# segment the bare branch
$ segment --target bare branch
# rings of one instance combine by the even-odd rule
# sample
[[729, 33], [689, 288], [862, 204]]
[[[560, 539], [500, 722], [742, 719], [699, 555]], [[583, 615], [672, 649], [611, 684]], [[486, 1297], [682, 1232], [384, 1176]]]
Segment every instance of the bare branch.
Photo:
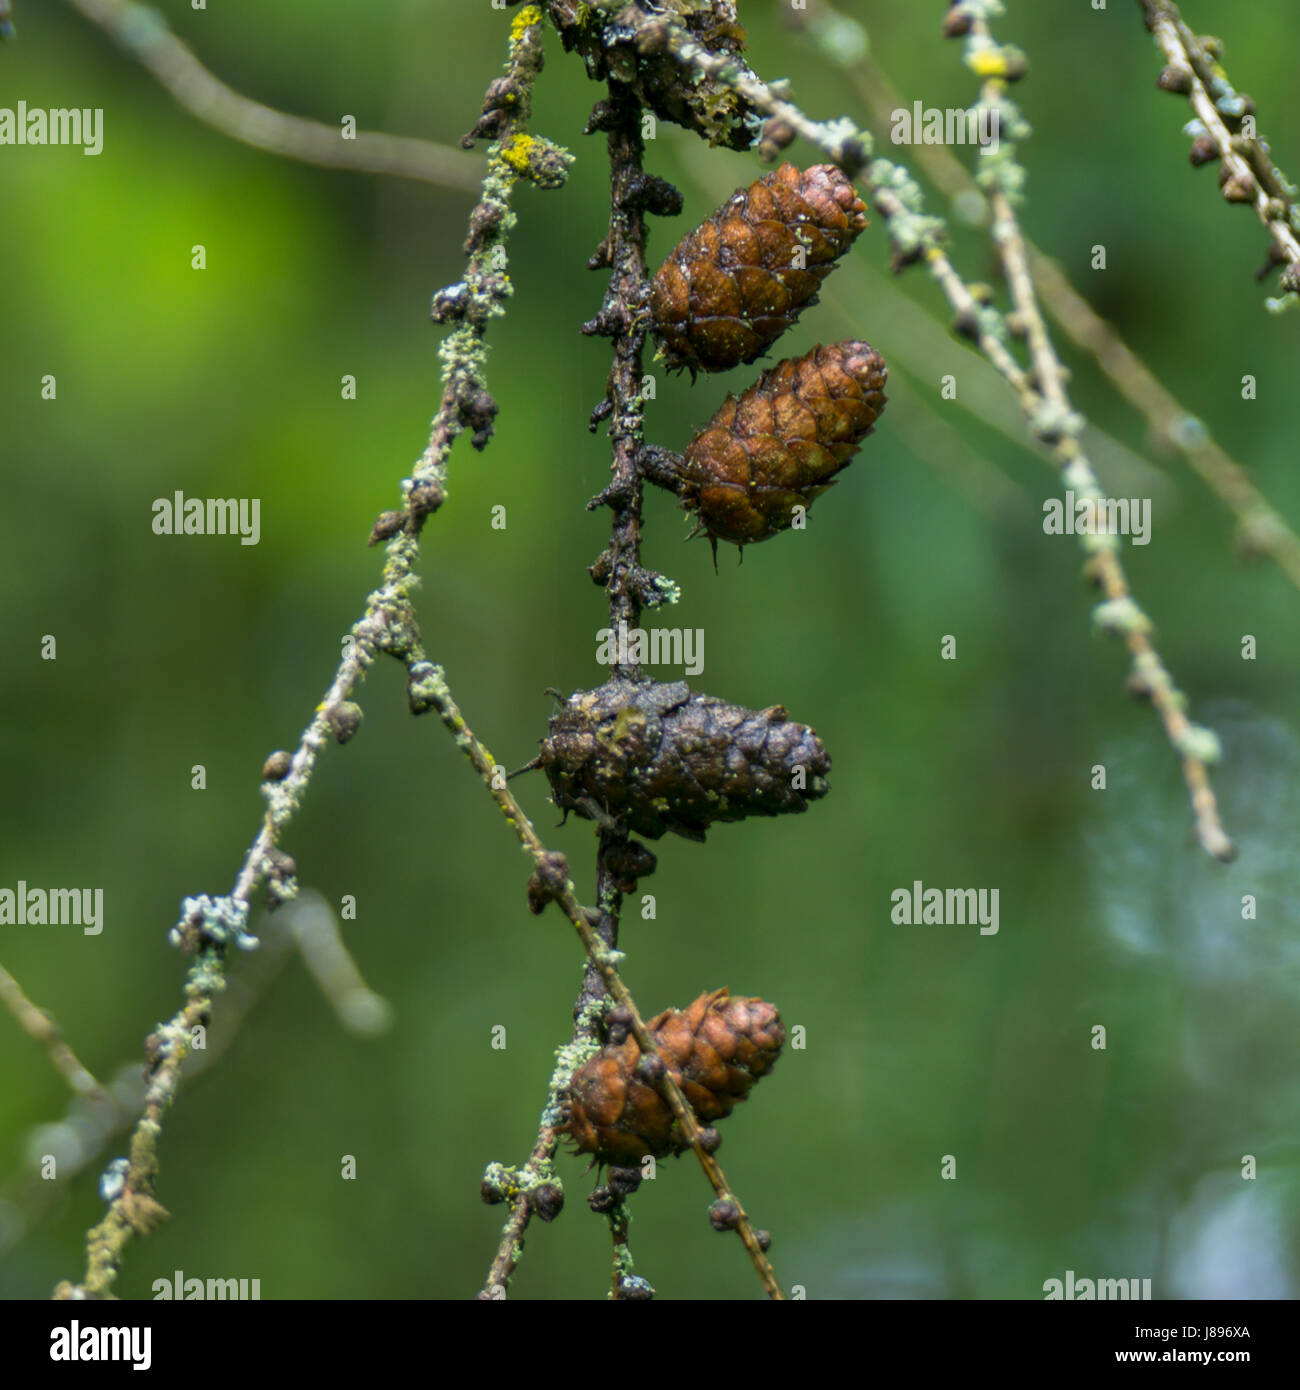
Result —
[[0, 1001], [20, 1025], [44, 1050], [52, 1065], [76, 1095], [102, 1102], [111, 1100], [108, 1093], [94, 1076], [80, 1061], [65, 1040], [54, 1018], [27, 998], [17, 980], [0, 964]]
[[1034, 282], [1055, 320], [1078, 346], [1090, 352], [1120, 394], [1144, 415], [1151, 429], [1180, 452], [1191, 468], [1238, 519], [1238, 542], [1246, 555], [1267, 556], [1300, 590], [1300, 537], [1268, 500], [1244, 468], [1213, 439], [1205, 425], [1175, 397], [1132, 350], [1111, 323], [1101, 317], [1071, 286], [1060, 265], [1026, 242]]
[[[653, 183], [642, 171], [641, 106], [635, 92], [611, 77], [608, 99], [597, 104], [586, 131], [606, 131], [610, 165], [611, 207], [609, 233], [589, 262], [590, 269], [610, 269], [610, 282], [600, 312], [583, 330], [611, 338], [614, 355], [603, 400], [592, 415], [592, 426], [610, 419], [611, 482], [596, 501], [611, 507], [611, 540], [591, 572], [606, 589], [612, 626], [638, 624], [644, 595], [655, 592], [658, 578], [640, 567], [642, 382], [646, 286], [644, 211], [647, 201], [679, 206], [679, 200], [646, 197]], [[626, 1007], [643, 1054], [661, 1056], [616, 968], [622, 892], [613, 860], [628, 840], [625, 828], [602, 825], [597, 841], [597, 909], [584, 909], [574, 893], [564, 857], [548, 852], [506, 783], [502, 770], [465, 723], [441, 672], [413, 649], [408, 654], [413, 709], [435, 708], [548, 883], [546, 898], [558, 903], [578, 932], [589, 959], [575, 1009], [576, 1029], [553, 1078], [532, 1154], [523, 1169], [490, 1167], [484, 1183], [489, 1200], [509, 1199], [513, 1205], [480, 1298], [500, 1298], [515, 1267], [534, 1204], [528, 1193], [539, 1182], [548, 1182], [556, 1140], [555, 1128], [563, 1084], [595, 1043], [597, 1023], [611, 1002]], [[758, 1235], [706, 1144], [703, 1130], [665, 1062], [659, 1088], [720, 1199], [734, 1205], [737, 1229], [769, 1297], [785, 1298]], [[636, 1282], [637, 1297], [650, 1290]]]
[[[641, 395], [647, 302], [644, 149], [640, 131], [641, 105], [634, 93], [611, 77], [608, 101], [598, 105], [589, 128], [606, 128], [610, 171], [610, 230], [602, 249], [592, 260], [592, 268], [609, 265], [610, 281], [598, 322], [611, 339], [613, 356], [605, 399], [610, 418], [611, 482], [603, 495], [612, 509], [609, 547], [593, 569], [593, 578], [605, 574], [611, 629], [639, 625], [643, 596], [657, 591], [659, 576], [647, 574], [640, 566], [642, 483], [640, 468], [643, 410]], [[722, 1169], [703, 1145], [701, 1126], [669, 1072], [659, 1088], [680, 1122], [718, 1197], [735, 1203], [739, 1215], [735, 1227], [770, 1298], [781, 1300], [784, 1295], [744, 1208], [729, 1190]], [[598, 835], [597, 894], [601, 918], [597, 929], [608, 948], [616, 944], [622, 895], [612, 859], [627, 841], [627, 831], [602, 828]], [[661, 1055], [637, 1015], [635, 1033], [645, 1055]], [[640, 673], [613, 665], [611, 675]], [[595, 990], [596, 979], [585, 981], [584, 995]], [[619, 1003], [630, 1003], [613, 993], [606, 978], [606, 990]], [[679, 196], [662, 205], [680, 208]]]
[[[135, 1126], [144, 1108], [146, 1086], [138, 1059], [118, 1065], [102, 1096], [76, 1096], [55, 1123], [33, 1127], [22, 1147], [29, 1154], [51, 1151], [58, 1155], [57, 1179], [50, 1180], [30, 1164], [6, 1183], [3, 1197], [16, 1219], [0, 1236], [0, 1256], [60, 1200], [73, 1180], [93, 1164], [115, 1138]], [[238, 969], [229, 974], [221, 1008], [207, 1034], [205, 1049], [189, 1054], [182, 1076], [187, 1088], [220, 1060], [238, 1035], [243, 1023], [278, 977], [296, 945], [307, 959], [322, 928], [316, 924], [326, 915], [333, 922], [332, 908], [316, 893], [309, 889], [258, 928], [259, 949], [245, 958]], [[373, 1014], [387, 1007], [382, 1001], [369, 1015], [338, 1010], [340, 1021], [355, 1033], [373, 1034]]]
[[[1187, 97], [1199, 123], [1198, 147], [1193, 148], [1193, 163], [1204, 163], [1216, 157], [1221, 160], [1220, 187], [1228, 202], [1249, 203], [1271, 235], [1270, 258], [1273, 264], [1289, 263], [1281, 281], [1288, 299], [1268, 303], [1275, 310], [1300, 297], [1300, 242], [1294, 229], [1297, 190], [1273, 164], [1266, 142], [1254, 132], [1253, 102], [1234, 90], [1218, 61], [1222, 47], [1217, 40], [1194, 35], [1184, 22], [1174, 0], [1139, 0], [1146, 23], [1169, 64], [1159, 76], [1162, 89]], [[1249, 120], [1249, 134], [1242, 126]]]
[[[1198, 839], [1206, 852], [1219, 861], [1232, 860], [1236, 850], [1221, 824], [1206, 765], [1219, 757], [1218, 739], [1211, 731], [1192, 724], [1184, 712], [1185, 699], [1160, 659], [1150, 636], [1154, 626], [1132, 597], [1114, 536], [1100, 532], [1084, 538], [1092, 552], [1090, 568], [1106, 599], [1095, 613], [1100, 625], [1122, 636], [1132, 658], [1132, 680], [1155, 708], [1180, 761], [1193, 808]], [[1066, 373], [1054, 349], [1040, 311], [1011, 192], [1021, 177], [1012, 172], [1010, 147], [1005, 143], [985, 184], [992, 214], [992, 233], [1027, 340], [1034, 374], [1034, 393], [1042, 397], [1029, 418], [1047, 422], [1053, 433], [1052, 452], [1071, 490], [1090, 504], [1104, 504], [1105, 495], [1071, 425], [1076, 417], [1065, 386]], [[986, 65], [989, 51], [996, 51], [986, 18], [975, 17], [970, 32], [970, 53]], [[1004, 76], [989, 76], [983, 81], [982, 100], [994, 109], [1005, 104]], [[1014, 133], [1014, 116], [1008, 127]]]
[[[414, 647], [410, 667], [413, 708], [434, 708], [537, 866], [564, 860], [547, 850], [533, 824], [505, 782], [501, 767], [467, 724], [447, 684], [445, 674]], [[602, 913], [582, 906], [570, 880], [556, 881], [550, 895], [573, 925], [608, 998], [629, 1011], [630, 1027], [644, 1055], [662, 1056], [617, 968], [621, 954], [602, 939], [591, 919], [599, 923]], [[702, 1145], [702, 1128], [665, 1062], [660, 1091], [701, 1164], [719, 1199], [734, 1201], [742, 1213], [737, 1228], [771, 1298], [785, 1298], [757, 1235], [732, 1191], [718, 1162]], [[508, 1251], [500, 1248], [482, 1297], [492, 1297], [493, 1286], [503, 1286], [516, 1260]], [[529, 1222], [525, 1203], [514, 1211], [503, 1235], [502, 1248], [518, 1240]], [[554, 1136], [544, 1132], [554, 1124], [545, 1116], [533, 1154], [541, 1164], [554, 1152]]]
[[[404, 508], [379, 518], [370, 540], [390, 539], [380, 587], [371, 593], [327, 692], [293, 754], [273, 753], [263, 769], [267, 813], [227, 898], [186, 898], [171, 941], [196, 954], [185, 983], [186, 1005], [146, 1040], [149, 1086], [124, 1169], [109, 1169], [102, 1186], [110, 1205], [103, 1221], [87, 1234], [87, 1269], [83, 1285], [60, 1284], [56, 1298], [110, 1294], [124, 1251], [134, 1234], [146, 1234], [168, 1215], [153, 1195], [163, 1118], [174, 1101], [195, 1028], [208, 1026], [215, 997], [225, 989], [227, 949], [257, 945], [247, 931], [251, 895], [264, 883], [273, 902], [288, 901], [298, 893], [293, 862], [278, 847], [279, 836], [299, 808], [321, 750], [329, 738], [345, 743], [359, 727], [362, 712], [349, 698], [380, 650], [400, 655], [419, 644], [409, 603], [422, 526], [443, 500], [447, 456], [457, 436], [470, 428], [476, 448], [487, 446], [496, 409], [484, 381], [486, 326], [503, 312], [511, 290], [504, 272], [506, 240], [515, 220], [510, 205], [514, 183], [522, 177], [552, 188], [564, 179], [565, 159], [544, 141], [529, 152], [547, 158], [543, 168], [513, 159], [508, 141], [499, 139], [491, 146], [481, 199], [471, 216], [465, 279], [440, 294], [434, 319], [457, 325], [442, 345], [443, 393], [427, 447], [402, 485]], [[540, 21], [512, 28], [507, 66], [513, 85], [509, 134], [528, 117], [530, 90], [542, 63]]]

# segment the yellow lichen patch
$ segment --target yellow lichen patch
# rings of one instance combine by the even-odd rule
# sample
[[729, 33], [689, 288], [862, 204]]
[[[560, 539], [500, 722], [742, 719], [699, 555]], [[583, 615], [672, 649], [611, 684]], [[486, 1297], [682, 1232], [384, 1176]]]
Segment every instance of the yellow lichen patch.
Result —
[[512, 22], [511, 31], [511, 43], [518, 43], [521, 39], [524, 31], [527, 27], [542, 24], [542, 14], [541, 7], [536, 4], [529, 4], [522, 9]]
[[530, 161], [537, 143], [533, 136], [523, 133], [517, 133], [502, 145], [500, 151], [500, 159], [519, 176], [527, 176], [530, 170]]
[[981, 48], [970, 54], [967, 64], [975, 74], [983, 78], [1006, 77], [1008, 70], [1007, 59], [1001, 50], [994, 48]]
[[615, 742], [621, 742], [631, 736], [639, 736], [643, 731], [647, 722], [644, 713], [631, 707], [627, 707], [619, 711], [616, 719], [612, 737]]

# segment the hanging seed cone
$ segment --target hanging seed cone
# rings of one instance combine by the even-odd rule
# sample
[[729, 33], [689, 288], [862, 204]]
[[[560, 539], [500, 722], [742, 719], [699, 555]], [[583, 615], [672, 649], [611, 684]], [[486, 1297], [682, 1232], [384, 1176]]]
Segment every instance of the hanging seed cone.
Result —
[[808, 802], [826, 794], [830, 759], [812, 728], [791, 721], [781, 705], [755, 711], [691, 690], [686, 681], [665, 684], [616, 678], [593, 690], [575, 692], [551, 720], [536, 765], [546, 770], [556, 806], [592, 818], [593, 806], [623, 821], [632, 832], [655, 840], [670, 830], [690, 839], [703, 840], [709, 823], [806, 810]]
[[[735, 1104], [745, 1098], [755, 1082], [773, 1068], [785, 1039], [785, 1030], [776, 1007], [762, 999], [733, 997], [723, 988], [701, 995], [683, 1011], [668, 1009], [647, 1023], [662, 1058], [701, 1122], [709, 1124], [730, 1114]], [[571, 1137], [578, 1152], [592, 1153], [602, 1163], [632, 1165], [648, 1154], [658, 1157], [682, 1151], [687, 1145], [666, 1101], [636, 1074], [642, 1050], [630, 1035], [620, 1046], [606, 1045], [571, 1077], [565, 1122], [559, 1128]]]
[[791, 526], [795, 506], [809, 507], [848, 463], [884, 409], [887, 372], [883, 359], [865, 342], [851, 341], [816, 348], [802, 358], [782, 360], [739, 397], [731, 396], [689, 444], [679, 468], [679, 494], [684, 505], [694, 510], [713, 543], [722, 538], [742, 546], [768, 538]]
[[804, 171], [787, 162], [734, 196], [680, 243], [654, 276], [650, 299], [654, 325], [664, 344], [664, 357], [670, 369], [718, 371], [755, 361], [795, 321], [802, 309], [815, 300], [819, 286], [867, 224], [865, 207], [845, 174], [834, 165], [821, 164]]

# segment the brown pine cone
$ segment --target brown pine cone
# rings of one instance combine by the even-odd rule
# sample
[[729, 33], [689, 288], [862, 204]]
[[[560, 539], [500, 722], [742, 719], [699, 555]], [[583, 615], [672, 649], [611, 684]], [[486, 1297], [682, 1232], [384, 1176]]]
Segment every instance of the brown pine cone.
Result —
[[806, 508], [832, 484], [833, 476], [846, 466], [884, 408], [887, 371], [882, 358], [866, 342], [852, 341], [817, 347], [803, 358], [782, 360], [739, 397], [729, 396], [710, 422], [696, 434], [676, 468], [676, 487], [684, 505], [697, 512], [701, 526], [714, 543], [720, 538], [742, 546], [771, 537], [791, 525], [796, 505]]
[[684, 681], [665, 684], [617, 678], [591, 691], [576, 691], [551, 720], [536, 764], [546, 770], [556, 806], [592, 819], [594, 807], [623, 821], [632, 832], [655, 840], [670, 830], [690, 839], [703, 840], [709, 823], [806, 810], [808, 802], [826, 794], [830, 759], [814, 730], [792, 721], [781, 705], [755, 711], [694, 691]]
[[[701, 1122], [707, 1124], [726, 1117], [760, 1077], [773, 1069], [786, 1035], [776, 1007], [762, 999], [731, 997], [725, 987], [700, 996], [683, 1011], [669, 1009], [646, 1023], [665, 1063]], [[592, 1153], [601, 1162], [629, 1166], [649, 1154], [658, 1157], [679, 1152], [688, 1147], [666, 1101], [636, 1074], [642, 1052], [634, 1037], [629, 1036], [621, 1045], [607, 1045], [576, 1072], [570, 1080], [565, 1119], [559, 1129], [571, 1137], [578, 1152]]]
[[664, 357], [670, 369], [718, 371], [756, 360], [795, 320], [803, 308], [815, 301], [819, 286], [867, 224], [865, 207], [841, 169], [826, 163], [803, 171], [789, 162], [739, 191], [678, 245], [653, 278], [650, 300], [655, 329], [664, 342]]

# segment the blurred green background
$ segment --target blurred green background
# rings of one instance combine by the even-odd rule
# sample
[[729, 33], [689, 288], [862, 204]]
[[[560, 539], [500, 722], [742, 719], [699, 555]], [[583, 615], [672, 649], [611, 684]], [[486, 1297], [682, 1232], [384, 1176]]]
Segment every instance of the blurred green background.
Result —
[[[705, 629], [704, 690], [814, 723], [834, 758], [831, 795], [803, 817], [716, 827], [706, 845], [659, 842], [655, 922], [628, 918], [625, 977], [647, 1015], [719, 985], [772, 998], [808, 1038], [722, 1127], [725, 1169], [773, 1245], [777, 1276], [819, 1298], [1038, 1298], [1050, 1277], [1151, 1277], [1156, 1297], [1294, 1297], [1300, 1250], [1297, 1080], [1300, 597], [1273, 566], [1238, 561], [1230, 519], [1178, 459], [1161, 458], [1091, 364], [1063, 346], [1077, 405], [1112, 438], [1094, 449], [1111, 491], [1153, 497], [1153, 542], [1123, 554], [1172, 672], [1226, 747], [1215, 785], [1241, 857], [1225, 869], [1196, 850], [1178, 767], [1151, 712], [1124, 695], [1124, 653], [1092, 630], [1076, 541], [1043, 535], [1041, 502], [1058, 484], [1024, 439], [1008, 392], [946, 328], [948, 312], [923, 269], [892, 279], [879, 218], [779, 350], [861, 335], [891, 363], [890, 409], [806, 531], [713, 563], [669, 497], [649, 498], [646, 561], [681, 582], [682, 602], [649, 622]], [[136, 1068], [144, 1035], [178, 1006], [184, 961], [164, 940], [185, 894], [227, 892], [260, 819], [259, 766], [309, 720], [382, 561], [365, 536], [423, 446], [440, 387], [428, 296], [460, 275], [469, 193], [302, 166], [230, 142], [177, 109], [151, 78], [63, 3], [26, 0], [0, 59], [0, 105], [104, 107], [105, 152], [0, 147], [3, 453], [0, 885], [102, 886], [106, 928], [0, 927], [0, 957], [101, 1078]], [[380, 663], [362, 689], [363, 731], [323, 756], [304, 811], [284, 839], [305, 887], [359, 903], [344, 939], [395, 1019], [379, 1039], [347, 1033], [296, 957], [167, 1121], [158, 1194], [174, 1219], [129, 1250], [117, 1292], [147, 1298], [157, 1277], [260, 1277], [263, 1297], [468, 1297], [484, 1280], [503, 1214], [477, 1197], [484, 1163], [525, 1158], [582, 963], [569, 926], [525, 911], [526, 860], [439, 724], [410, 719], [397, 663]], [[507, 767], [530, 758], [552, 706], [545, 689], [595, 685], [603, 599], [587, 575], [608, 523], [583, 505], [607, 475], [607, 441], [585, 427], [606, 378], [608, 345], [576, 331], [599, 306], [605, 279], [584, 268], [607, 223], [603, 140], [579, 132], [598, 90], [551, 37], [533, 125], [578, 156], [562, 192], [518, 189], [510, 316], [491, 328], [490, 382], [502, 409], [489, 450], [454, 449], [447, 503], [425, 531], [420, 621], [470, 721]], [[1026, 227], [1294, 521], [1300, 522], [1294, 427], [1299, 318], [1263, 312], [1264, 230], [1187, 163], [1186, 104], [1155, 91], [1159, 63], [1134, 3], [1058, 4], [1013, 4], [998, 33], [1029, 52]], [[217, 75], [283, 110], [456, 144], [501, 63], [509, 18], [482, 0], [165, 4], [159, 7]], [[68, 1185], [31, 1181], [31, 1157], [71, 1143], [66, 1092], [31, 1040], [0, 1014], [0, 1295], [37, 1298], [83, 1270], [82, 1234], [103, 1212], [95, 1177], [126, 1144], [119, 1135]], [[633, 1198], [636, 1267], [668, 1298], [759, 1297], [740, 1244], [708, 1229], [709, 1187], [688, 1156]], [[1223, 25], [1228, 72], [1253, 96], [1281, 167], [1300, 171], [1300, 128], [1284, 0], [1230, 9], [1187, 0], [1188, 21]], [[585, 1207], [585, 1160], [564, 1157], [565, 1216], [531, 1230], [515, 1296], [600, 1298], [608, 1287], [608, 1231]], [[965, 106], [975, 81], [936, 32], [944, 6], [849, 2], [906, 102]], [[787, 6], [743, 0], [754, 64], [822, 116], [865, 116], [844, 74], [789, 30]], [[661, 124], [646, 164], [683, 188], [685, 215], [652, 224], [651, 263], [761, 165]], [[262, 499], [262, 542], [154, 536], [151, 503], [174, 492]], [[1000, 890], [1000, 931], [893, 925], [890, 892], [913, 883]], [[674, 448], [748, 375], [696, 382], [659, 373], [648, 433]], [[591, 895], [592, 828], [557, 820], [539, 776], [516, 784], [530, 812]], [[954, 257], [968, 279], [995, 278], [980, 230], [954, 232]], [[939, 376], [952, 372], [960, 400], [939, 401]]]

